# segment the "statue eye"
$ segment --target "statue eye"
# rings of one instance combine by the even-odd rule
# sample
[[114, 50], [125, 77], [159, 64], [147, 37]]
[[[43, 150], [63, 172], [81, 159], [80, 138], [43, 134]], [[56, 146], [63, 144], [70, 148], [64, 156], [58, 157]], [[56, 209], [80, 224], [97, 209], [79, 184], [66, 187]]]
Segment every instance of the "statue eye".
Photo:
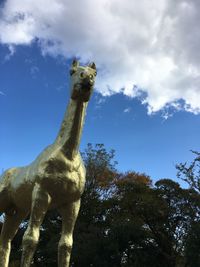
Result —
[[81, 78], [85, 77], [84, 76], [84, 72], [81, 72], [80, 75]]

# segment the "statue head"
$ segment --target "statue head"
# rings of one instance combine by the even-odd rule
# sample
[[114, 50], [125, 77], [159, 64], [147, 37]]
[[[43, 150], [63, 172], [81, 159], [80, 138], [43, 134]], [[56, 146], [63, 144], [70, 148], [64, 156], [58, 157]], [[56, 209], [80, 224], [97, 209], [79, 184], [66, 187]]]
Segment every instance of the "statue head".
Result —
[[84, 102], [88, 102], [92, 93], [95, 80], [95, 77], [97, 73], [96, 66], [93, 62], [86, 66], [79, 66], [79, 62], [77, 60], [73, 60], [72, 65], [70, 71], [70, 73], [72, 81], [72, 87], [71, 98], [75, 100], [79, 100]]

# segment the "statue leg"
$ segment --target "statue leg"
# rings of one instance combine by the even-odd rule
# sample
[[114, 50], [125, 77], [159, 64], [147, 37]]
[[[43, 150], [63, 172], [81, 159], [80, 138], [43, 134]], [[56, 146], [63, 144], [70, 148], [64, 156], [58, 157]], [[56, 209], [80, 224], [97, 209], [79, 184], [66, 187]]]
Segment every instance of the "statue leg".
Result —
[[73, 232], [75, 223], [79, 212], [80, 204], [80, 200], [69, 204], [62, 207], [59, 211], [62, 217], [62, 231], [61, 236], [58, 247], [58, 266], [61, 267], [69, 267], [71, 253], [73, 241]]
[[11, 242], [15, 235], [22, 220], [26, 217], [26, 213], [17, 211], [15, 214], [11, 215], [7, 215], [5, 216], [5, 220], [2, 228], [0, 240], [0, 266], [3, 267], [8, 267], [9, 263], [9, 259], [11, 247]]
[[43, 190], [39, 184], [36, 184], [33, 191], [31, 213], [29, 223], [24, 235], [22, 244], [23, 248], [22, 255], [21, 263], [21, 267], [29, 267], [31, 264], [34, 253], [39, 239], [40, 225], [41, 225], [49, 205], [51, 199], [49, 195], [44, 189]]
[[5, 212], [8, 208], [10, 205], [10, 200], [8, 196], [8, 190], [2, 186], [0, 184], [0, 212]]

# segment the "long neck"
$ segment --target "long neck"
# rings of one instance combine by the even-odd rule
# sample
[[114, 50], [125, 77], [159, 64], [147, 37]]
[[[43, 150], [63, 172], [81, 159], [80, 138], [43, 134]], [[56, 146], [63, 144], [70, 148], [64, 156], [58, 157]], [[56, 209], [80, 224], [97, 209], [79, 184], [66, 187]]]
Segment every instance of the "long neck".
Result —
[[84, 123], [85, 113], [86, 115], [86, 110], [88, 102], [84, 102], [76, 100], [70, 99], [70, 101], [67, 109], [58, 135], [56, 141], [61, 147], [64, 153], [69, 159], [73, 159], [76, 155], [77, 154], [79, 149], [81, 136]]

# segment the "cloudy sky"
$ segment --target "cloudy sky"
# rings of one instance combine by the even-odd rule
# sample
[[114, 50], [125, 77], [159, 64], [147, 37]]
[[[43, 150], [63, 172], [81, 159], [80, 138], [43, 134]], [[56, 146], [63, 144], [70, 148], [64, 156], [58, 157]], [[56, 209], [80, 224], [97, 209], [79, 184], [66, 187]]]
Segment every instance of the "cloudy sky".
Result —
[[196, 0], [139, 0], [86, 0], [82, 1], [56, 0], [8, 0], [0, 2], [0, 107], [2, 126], [0, 134], [1, 140], [1, 157], [0, 168], [4, 169], [17, 164], [26, 164], [31, 161], [44, 146], [53, 141], [60, 123], [69, 97], [68, 91], [69, 78], [67, 71], [72, 58], [77, 57], [84, 64], [90, 61], [95, 61], [98, 71], [95, 92], [90, 104], [88, 115], [82, 141], [82, 148], [87, 142], [104, 143], [109, 148], [116, 149], [120, 170], [132, 169], [146, 172], [156, 179], [166, 177], [175, 178], [175, 164], [180, 161], [190, 160], [192, 156], [189, 149], [200, 150], [199, 140], [200, 104], [200, 55], [199, 51], [200, 43], [200, 1]]

